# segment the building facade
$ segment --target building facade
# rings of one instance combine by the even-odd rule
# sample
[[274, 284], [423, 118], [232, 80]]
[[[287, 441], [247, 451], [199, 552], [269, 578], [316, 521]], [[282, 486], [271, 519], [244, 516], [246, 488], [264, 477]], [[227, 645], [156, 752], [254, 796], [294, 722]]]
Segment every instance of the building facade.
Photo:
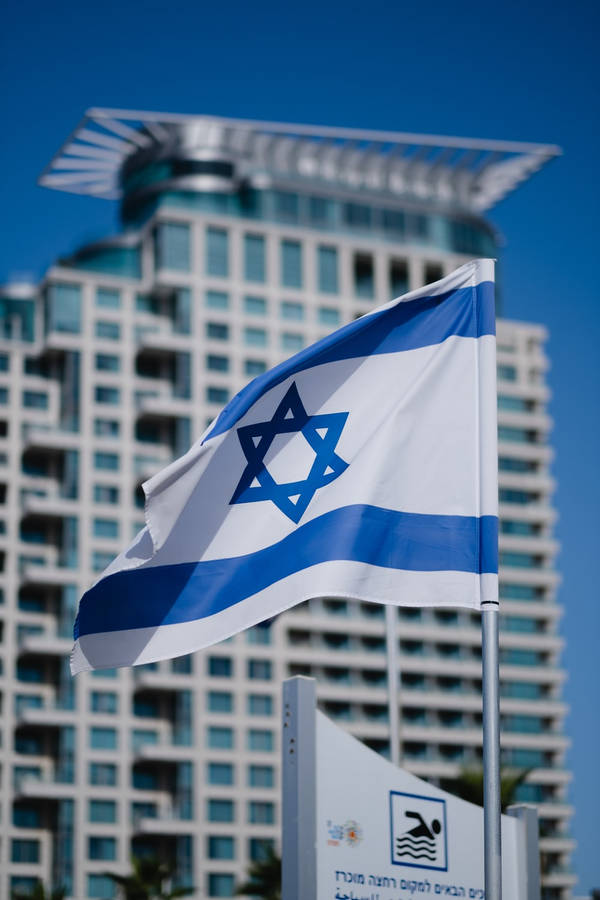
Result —
[[[0, 293], [0, 687], [1, 709], [0, 900], [36, 881], [65, 886], [69, 898], [113, 898], [107, 870], [126, 872], [131, 854], [164, 856], [176, 861], [178, 883], [195, 885], [197, 897], [230, 897], [249, 864], [280, 839], [279, 734], [281, 681], [298, 672], [317, 678], [319, 702], [325, 713], [379, 753], [389, 754], [384, 611], [381, 606], [330, 599], [309, 602], [202, 653], [132, 669], [98, 671], [70, 678], [68, 660], [78, 597], [144, 524], [142, 482], [188, 448], [225, 404], [248, 380], [332, 330], [407, 290], [432, 282], [474, 256], [497, 256], [497, 236], [483, 213], [554, 154], [554, 148], [93, 109], [41, 176], [42, 185], [122, 201], [120, 234], [82, 249], [52, 266], [39, 285], [7, 284]], [[566, 751], [556, 559], [544, 327], [499, 319], [498, 328], [502, 734], [503, 763], [530, 771], [518, 797], [540, 810], [545, 900], [570, 897], [569, 851]], [[470, 611], [397, 609], [402, 765], [422, 778], [441, 779], [482, 762], [480, 617]]]

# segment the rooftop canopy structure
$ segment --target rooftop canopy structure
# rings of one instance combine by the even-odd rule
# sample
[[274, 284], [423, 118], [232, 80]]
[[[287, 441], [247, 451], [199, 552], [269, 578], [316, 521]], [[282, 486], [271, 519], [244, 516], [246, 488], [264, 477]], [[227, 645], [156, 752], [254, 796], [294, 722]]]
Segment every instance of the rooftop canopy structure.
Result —
[[111, 199], [141, 198], [167, 189], [237, 191], [243, 186], [266, 187], [274, 181], [322, 183], [324, 189], [379, 194], [481, 215], [561, 151], [556, 146], [535, 144], [243, 120], [201, 115], [187, 115], [91, 108], [40, 176], [39, 184], [53, 189]]

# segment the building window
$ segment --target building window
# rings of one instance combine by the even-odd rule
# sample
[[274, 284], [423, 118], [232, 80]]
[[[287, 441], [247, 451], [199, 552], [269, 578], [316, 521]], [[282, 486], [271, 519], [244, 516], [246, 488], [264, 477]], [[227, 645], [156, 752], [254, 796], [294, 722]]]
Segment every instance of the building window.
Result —
[[117, 420], [97, 418], [94, 421], [94, 434], [99, 437], [118, 437], [120, 433], [120, 424]]
[[244, 280], [254, 282], [264, 282], [266, 278], [266, 265], [265, 258], [266, 252], [264, 236], [258, 235], [246, 234], [244, 237]]
[[100, 320], [95, 322], [95, 334], [97, 338], [109, 340], [120, 340], [120, 323], [109, 321]]
[[244, 343], [249, 346], [256, 346], [263, 347], [267, 345], [267, 334], [266, 329], [250, 327], [245, 327], [243, 333]]
[[119, 454], [102, 452], [96, 452], [94, 455], [94, 467], [97, 469], [115, 471], [119, 469]]
[[537, 432], [531, 429], [518, 428], [499, 425], [498, 428], [498, 441], [504, 441], [522, 443], [537, 443]]
[[103, 404], [118, 405], [120, 402], [120, 392], [119, 388], [100, 385], [95, 387], [95, 402], [99, 404]]
[[5, 405], [8, 403], [9, 399], [9, 391], [7, 388], [3, 387], [1, 388], [0, 389], [0, 404]]
[[208, 308], [225, 310], [229, 308], [229, 295], [224, 292], [211, 290], [207, 290], [205, 296], [205, 304]]
[[164, 268], [188, 272], [191, 268], [191, 241], [190, 226], [184, 223], [166, 222], [157, 225], [155, 236], [156, 269]]
[[273, 713], [273, 700], [270, 695], [250, 694], [247, 699], [247, 710], [249, 715], [256, 716], [271, 716]]
[[259, 729], [250, 729], [247, 734], [247, 749], [251, 751], [260, 752], [273, 752], [274, 746], [273, 733], [271, 730]]
[[117, 782], [117, 765], [110, 763], [101, 763], [93, 762], [89, 764], [89, 782], [91, 785], [108, 786], [116, 786]]
[[131, 748], [135, 751], [140, 747], [146, 745], [156, 745], [159, 741], [159, 736], [156, 731], [149, 729], [133, 729], [131, 733]]
[[88, 874], [87, 879], [87, 896], [93, 900], [112, 900], [115, 896], [116, 887], [114, 882], [108, 875], [98, 874]]
[[424, 273], [424, 283], [428, 285], [439, 280], [443, 277], [443, 269], [440, 264], [431, 262], [425, 264]]
[[335, 202], [330, 198], [314, 196], [309, 198], [309, 216], [312, 223], [318, 226], [334, 225], [335, 220]]
[[89, 733], [89, 746], [93, 749], [117, 750], [117, 730], [113, 728], [91, 727]]
[[234, 785], [234, 766], [229, 763], [218, 763], [214, 762], [207, 765], [207, 783], [211, 785]]
[[218, 277], [227, 277], [229, 273], [229, 263], [228, 234], [226, 230], [212, 227], [208, 227], [206, 233], [206, 258], [205, 262], [206, 274]]
[[46, 393], [34, 391], [24, 391], [22, 399], [23, 405], [26, 408], [30, 408], [46, 410], [48, 407], [48, 397]]
[[273, 825], [275, 821], [275, 816], [274, 803], [268, 802], [250, 801], [248, 805], [248, 821], [250, 824]]
[[254, 645], [269, 645], [271, 642], [271, 629], [264, 623], [247, 629], [245, 633], [247, 643]]
[[235, 842], [233, 837], [229, 836], [208, 836], [207, 845], [208, 858], [213, 859], [224, 859], [231, 860], [235, 859]]
[[90, 711], [97, 713], [117, 714], [118, 710], [118, 696], [115, 692], [96, 691], [92, 691], [90, 695]]
[[207, 696], [207, 708], [209, 712], [226, 713], [233, 713], [233, 696], [230, 692], [218, 691], [210, 691]]
[[97, 518], [93, 520], [93, 536], [101, 538], [119, 538], [119, 524], [117, 520]]
[[270, 680], [272, 677], [272, 669], [270, 660], [254, 660], [250, 659], [247, 663], [248, 678], [256, 680]]
[[209, 403], [218, 404], [222, 405], [228, 403], [231, 394], [227, 388], [212, 386], [208, 386], [206, 389], [206, 401]]
[[225, 799], [209, 799], [207, 806], [207, 815], [208, 821], [215, 822], [233, 822], [235, 809], [233, 800]]
[[299, 208], [299, 196], [295, 193], [284, 191], [273, 191], [275, 218], [280, 221], [296, 222], [298, 218]]
[[211, 726], [207, 728], [207, 746], [212, 749], [233, 749], [234, 745], [234, 736], [233, 729], [226, 727], [221, 727]]
[[334, 328], [339, 326], [340, 322], [340, 313], [337, 309], [329, 307], [319, 307], [318, 312], [318, 321], [320, 325]]
[[338, 256], [336, 247], [320, 246], [317, 251], [317, 284], [319, 292], [324, 293], [338, 293], [339, 288], [338, 283]]
[[259, 316], [265, 316], [267, 312], [267, 302], [264, 298], [255, 296], [245, 296], [243, 305], [244, 313], [248, 315]]
[[88, 818], [90, 822], [99, 823], [116, 823], [116, 802], [111, 800], [89, 800], [89, 807]]
[[372, 299], [374, 295], [374, 272], [373, 259], [370, 254], [355, 254], [353, 267], [355, 295], [365, 299]]
[[231, 658], [210, 656], [208, 659], [208, 674], [212, 676], [225, 677], [232, 677], [233, 673], [233, 663]]
[[76, 334], [81, 332], [81, 285], [64, 283], [57, 283], [49, 286], [46, 297], [45, 318], [46, 332], [56, 332]]
[[235, 880], [234, 875], [222, 873], [212, 873], [208, 875], [208, 897], [224, 897], [229, 898], [234, 896], [235, 888]]
[[13, 839], [11, 845], [11, 861], [14, 863], [39, 863], [40, 859], [40, 850], [39, 841], [26, 839]]
[[405, 260], [391, 260], [389, 266], [389, 287], [391, 299], [400, 296], [408, 291], [409, 287], [408, 265]]
[[259, 861], [263, 861], [268, 858], [269, 851], [274, 851], [275, 847], [273, 839], [269, 838], [250, 838], [248, 844], [248, 857], [254, 862]]
[[115, 860], [117, 855], [117, 843], [115, 838], [109, 837], [94, 837], [92, 836], [88, 838], [88, 858], [92, 860]]
[[98, 353], [95, 357], [95, 368], [99, 371], [107, 371], [116, 372], [120, 371], [120, 357], [112, 354]]
[[248, 768], [248, 786], [254, 788], [274, 788], [274, 770], [272, 766], [258, 765], [250, 765]]
[[303, 321], [305, 312], [304, 307], [300, 302], [286, 301], [281, 302], [281, 317], [286, 320]]
[[94, 485], [93, 496], [95, 503], [115, 505], [119, 503], [119, 489], [114, 486], [97, 484]]
[[284, 332], [281, 336], [281, 345], [282, 349], [292, 352], [298, 352], [305, 346], [305, 340], [303, 335], [298, 333]]
[[244, 373], [249, 376], [255, 377], [264, 373], [267, 369], [267, 364], [264, 360], [246, 359], [244, 362]]
[[517, 370], [515, 366], [507, 365], [497, 365], [497, 375], [499, 380], [512, 381], [517, 381]]
[[206, 367], [208, 370], [222, 372], [229, 372], [230, 368], [230, 362], [229, 357], [215, 354], [206, 354]]
[[118, 309], [121, 305], [121, 295], [119, 290], [110, 288], [98, 287], [96, 291], [96, 306], [105, 308]]
[[213, 340], [218, 340], [225, 341], [229, 339], [229, 326], [222, 323], [206, 322], [206, 337]]
[[193, 660], [191, 655], [187, 654], [174, 658], [171, 662], [171, 672], [179, 674], [191, 674], [193, 670]]
[[342, 209], [343, 219], [346, 225], [355, 228], [369, 229], [371, 225], [372, 212], [371, 208], [365, 205], [351, 202], [344, 204]]
[[280, 270], [280, 277], [281, 283], [284, 287], [293, 288], [302, 288], [302, 246], [299, 241], [287, 240], [282, 240], [281, 245]]

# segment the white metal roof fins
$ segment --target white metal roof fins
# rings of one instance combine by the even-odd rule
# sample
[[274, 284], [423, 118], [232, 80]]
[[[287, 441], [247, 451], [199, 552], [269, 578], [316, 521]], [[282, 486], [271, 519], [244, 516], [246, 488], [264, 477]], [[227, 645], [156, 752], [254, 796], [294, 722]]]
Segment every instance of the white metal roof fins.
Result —
[[139, 153], [139, 166], [163, 159], [226, 159], [234, 163], [237, 175], [259, 185], [269, 176], [275, 181], [321, 181], [324, 190], [342, 189], [370, 194], [384, 193], [442, 206], [455, 206], [478, 214], [490, 208], [561, 151], [557, 146], [325, 127], [149, 112], [100, 109], [90, 109], [41, 175], [38, 183], [54, 189], [118, 200], [121, 196], [120, 173], [131, 157]]

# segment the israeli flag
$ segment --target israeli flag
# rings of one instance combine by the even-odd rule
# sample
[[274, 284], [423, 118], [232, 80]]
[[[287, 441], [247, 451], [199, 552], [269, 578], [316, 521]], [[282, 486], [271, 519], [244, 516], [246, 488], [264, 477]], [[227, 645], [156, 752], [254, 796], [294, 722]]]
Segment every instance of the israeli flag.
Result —
[[467, 264], [434, 284], [408, 294], [354, 321], [251, 382], [233, 399], [190, 451], [144, 484], [147, 525], [82, 598], [76, 623], [72, 671], [146, 663], [188, 653], [212, 644], [312, 597], [334, 597], [401, 605], [480, 608], [482, 602], [497, 602], [497, 432], [493, 261], [481, 260]]

